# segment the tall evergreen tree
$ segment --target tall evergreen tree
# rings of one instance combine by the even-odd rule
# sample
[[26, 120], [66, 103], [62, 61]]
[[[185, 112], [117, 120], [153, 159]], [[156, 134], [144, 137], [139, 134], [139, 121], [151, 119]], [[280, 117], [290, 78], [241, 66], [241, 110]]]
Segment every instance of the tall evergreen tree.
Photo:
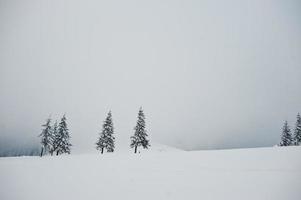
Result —
[[145, 129], [145, 116], [143, 111], [141, 107], [140, 107], [138, 115], [138, 118], [137, 123], [134, 129], [135, 131], [134, 135], [132, 136], [131, 137], [131, 142], [130, 146], [135, 149], [134, 152], [137, 153], [137, 147], [142, 146], [142, 147], [147, 149], [150, 146], [149, 141], [147, 138], [147, 133]]
[[50, 151], [49, 151], [52, 156], [53, 154], [57, 148], [58, 144], [56, 143], [58, 142], [60, 137], [59, 138], [58, 131], [58, 126], [57, 121], [56, 121], [53, 126], [52, 129], [52, 143]]
[[56, 155], [57, 155], [61, 154], [66, 153], [70, 154], [71, 150], [70, 147], [72, 146], [70, 142], [70, 140], [69, 129], [68, 131], [66, 120], [67, 120], [65, 115], [63, 115], [59, 124], [56, 139], [56, 147], [55, 152], [56, 150]]
[[52, 143], [52, 133], [51, 124], [51, 120], [49, 117], [46, 121], [46, 123], [42, 125], [43, 128], [42, 133], [38, 136], [41, 137], [41, 142], [42, 146], [40, 154], [41, 158], [42, 157], [44, 153], [45, 154], [48, 152], [46, 151], [50, 151]]
[[102, 132], [101, 132], [98, 140], [96, 144], [96, 149], [101, 151], [102, 155], [103, 154], [105, 148], [107, 151], [108, 152], [114, 152], [115, 144], [114, 145], [115, 139], [113, 135], [114, 133], [114, 129], [113, 124], [111, 111], [110, 110], [103, 124]]
[[301, 117], [299, 113], [297, 115], [297, 119], [294, 132], [294, 145], [301, 145]]
[[286, 120], [282, 129], [282, 135], [281, 139], [280, 146], [290, 146], [292, 143], [292, 138], [291, 131], [288, 125], [288, 123]]

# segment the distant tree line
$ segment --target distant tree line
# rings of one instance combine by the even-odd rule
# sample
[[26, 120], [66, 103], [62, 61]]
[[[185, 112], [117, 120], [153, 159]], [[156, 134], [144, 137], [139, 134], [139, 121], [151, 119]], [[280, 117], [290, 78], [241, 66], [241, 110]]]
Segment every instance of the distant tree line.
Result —
[[297, 146], [301, 145], [301, 117], [299, 113], [297, 115], [297, 119], [295, 125], [295, 127], [293, 133], [292, 133], [287, 121], [285, 121], [282, 130], [281, 141], [279, 144], [279, 146], [293, 146], [293, 145]]
[[[70, 155], [71, 147], [69, 130], [67, 127], [66, 116], [64, 115], [61, 119], [59, 125], [57, 121], [51, 126], [51, 118], [49, 117], [46, 121], [46, 123], [42, 125], [43, 128], [41, 133], [39, 136], [41, 139], [41, 147], [40, 156], [48, 154], [53, 155], [54, 153], [57, 155], [66, 153]], [[99, 134], [98, 142], [97, 140], [96, 145], [96, 149], [100, 151], [102, 155], [105, 151], [110, 152], [114, 152], [115, 148], [115, 144], [114, 129], [111, 110], [109, 112], [102, 126], [102, 130]], [[134, 135], [130, 137], [131, 141], [130, 147], [134, 149], [134, 153], [137, 153], [137, 150], [140, 146], [147, 150], [150, 146], [147, 133], [145, 127], [145, 116], [141, 107], [138, 113], [138, 118], [136, 126], [134, 128]]]
[[1, 148], [0, 153], [0, 157], [4, 157], [27, 156], [36, 156], [40, 155], [40, 150], [39, 146], [32, 145], [30, 146], [25, 146], [27, 145], [20, 147], [16, 146], [12, 147]]

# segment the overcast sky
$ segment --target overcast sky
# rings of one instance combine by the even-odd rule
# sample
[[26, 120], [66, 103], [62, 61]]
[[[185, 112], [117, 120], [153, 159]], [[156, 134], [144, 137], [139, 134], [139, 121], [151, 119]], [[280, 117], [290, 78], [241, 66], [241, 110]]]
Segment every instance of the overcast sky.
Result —
[[203, 0], [154, 0], [150, 1], [132, 0], [101, 1], [97, 0], [80, 1], [66, 0], [26, 0], [0, 0], [0, 140], [13, 144], [39, 143], [37, 136], [41, 131], [41, 126], [50, 114], [54, 121], [66, 113], [75, 151], [93, 149], [107, 111], [112, 110], [117, 146], [127, 146], [135, 125], [139, 106], [143, 107], [146, 117], [147, 129], [152, 141], [168, 144], [187, 149], [202, 149], [270, 146], [279, 142], [283, 121], [288, 120], [293, 127], [297, 112], [301, 112], [301, 1], [283, 0], [254, 0], [250, 1], [234, 0], [227, 1]]

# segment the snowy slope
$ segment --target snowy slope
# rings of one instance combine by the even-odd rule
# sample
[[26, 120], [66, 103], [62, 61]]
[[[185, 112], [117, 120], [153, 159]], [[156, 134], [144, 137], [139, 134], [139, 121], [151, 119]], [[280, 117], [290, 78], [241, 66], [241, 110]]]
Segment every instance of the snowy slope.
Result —
[[7, 200], [50, 200], [117, 199], [163, 199], [223, 199], [256, 200], [260, 199], [283, 200], [299, 200], [301, 196], [301, 147], [278, 148], [276, 147], [268, 148], [187, 152], [174, 150], [162, 146], [163, 153], [159, 151], [153, 151], [148, 153], [130, 154], [77, 155], [54, 157], [42, 157], [0, 158], [0, 181], [1, 185], [0, 199]]
[[[151, 143], [149, 149], [144, 149], [141, 147], [138, 148], [138, 152], [142, 153], [146, 153], [148, 154], [150, 153], [167, 152], [183, 151], [183, 150], [173, 147], [166, 145], [165, 145], [158, 143]], [[130, 148], [130, 144], [126, 145], [122, 144], [118, 144], [115, 146], [117, 146], [114, 152], [114, 154], [133, 154], [134, 150], [133, 148]], [[91, 148], [87, 149], [77, 149], [72, 148], [72, 153], [73, 155], [90, 154], [98, 154], [100, 153], [93, 145]]]
[[[183, 151], [183, 150], [173, 147], [170, 146], [157, 143], [152, 143], [149, 149], [145, 149], [141, 148], [139, 150], [142, 154], [142, 152], [145, 153], [150, 153], [163, 152], [167, 152], [167, 153]], [[129, 151], [132, 153], [133, 151], [134, 150]]]

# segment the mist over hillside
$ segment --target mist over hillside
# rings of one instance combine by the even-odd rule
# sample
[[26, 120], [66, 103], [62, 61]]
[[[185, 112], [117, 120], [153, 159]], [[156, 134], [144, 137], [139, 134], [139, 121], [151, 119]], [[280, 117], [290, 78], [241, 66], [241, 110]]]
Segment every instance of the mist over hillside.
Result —
[[35, 156], [39, 155], [40, 150], [41, 146], [39, 142], [33, 142], [33, 139], [31, 138], [26, 138], [26, 137], [15, 139], [17, 138], [4, 137], [3, 135], [0, 139], [0, 157], [17, 156]]

